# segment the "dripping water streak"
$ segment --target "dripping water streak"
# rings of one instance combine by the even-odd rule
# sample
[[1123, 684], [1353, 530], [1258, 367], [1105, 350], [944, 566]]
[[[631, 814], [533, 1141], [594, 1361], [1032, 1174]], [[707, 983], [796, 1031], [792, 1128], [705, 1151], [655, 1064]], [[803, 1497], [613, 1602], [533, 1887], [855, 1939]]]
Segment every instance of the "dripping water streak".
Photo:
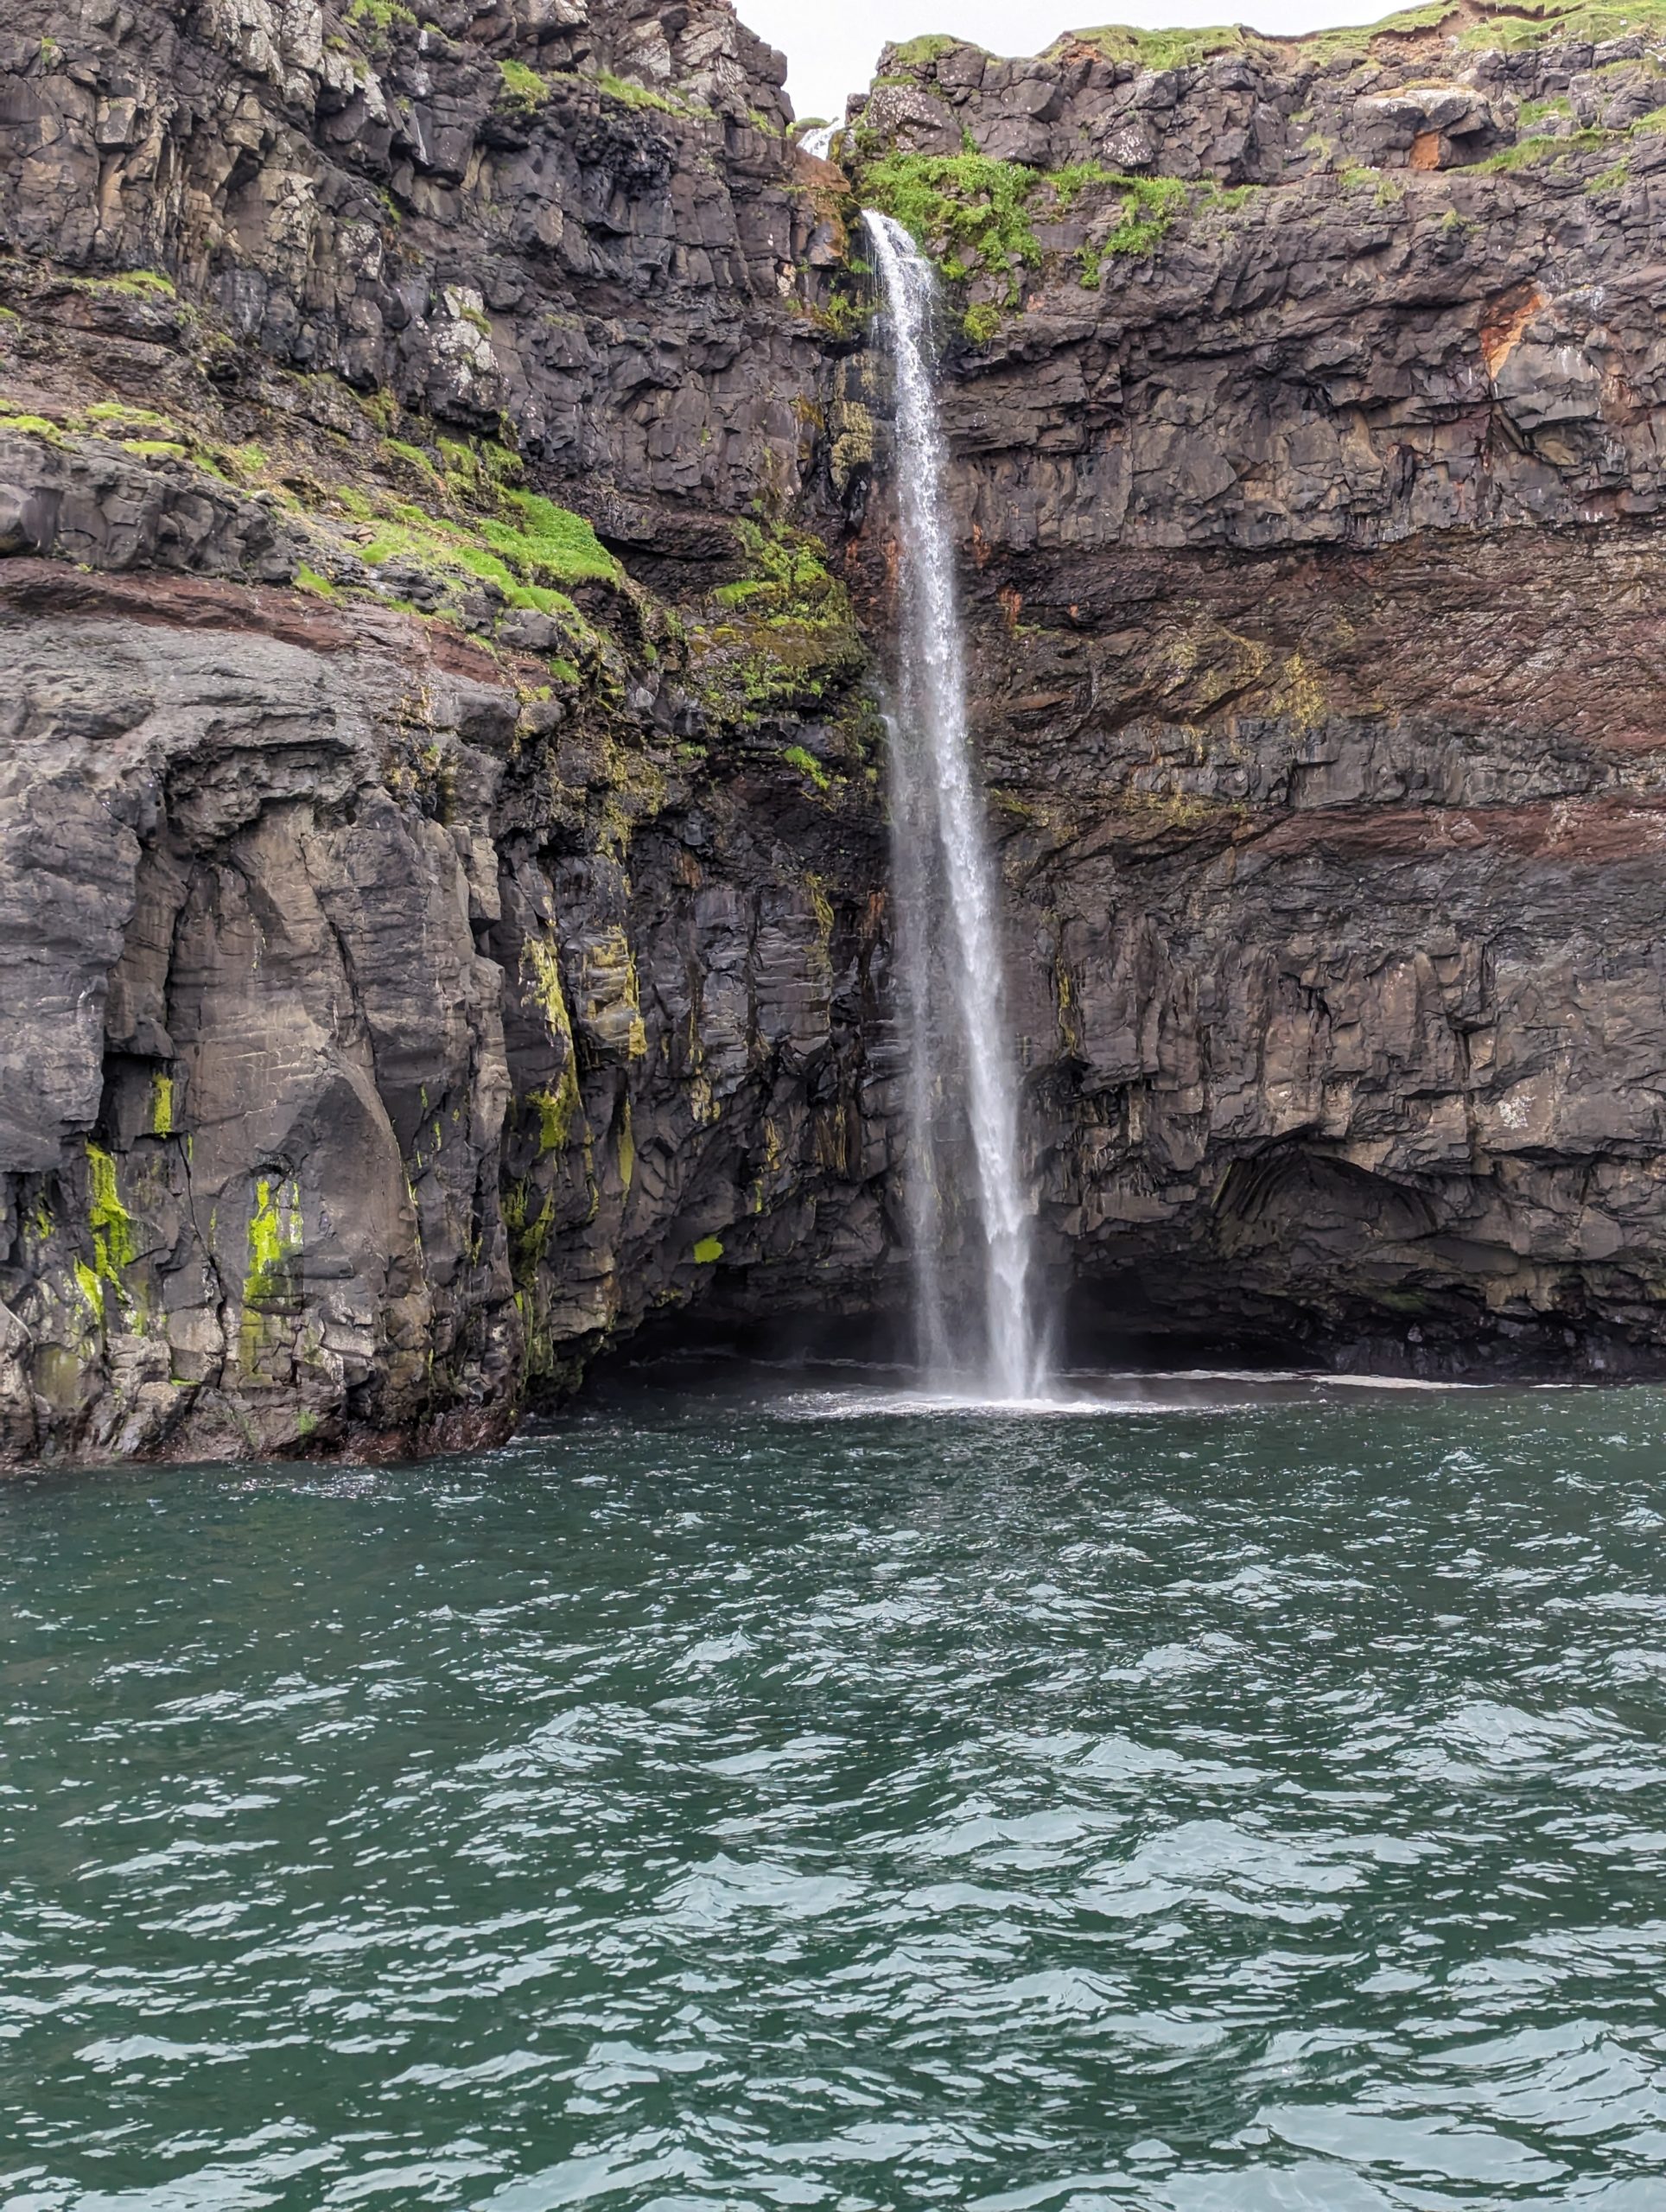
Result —
[[[892, 750], [896, 887], [911, 1052], [909, 1187], [926, 1361], [938, 1370], [967, 1359], [946, 1309], [938, 1263], [942, 1185], [933, 1156], [944, 1082], [952, 1065], [963, 1066], [976, 1167], [976, 1198], [984, 1249], [981, 1381], [990, 1396], [1014, 1400], [1040, 1396], [1046, 1387], [1032, 1294], [1030, 1223], [1019, 1171], [1018, 1083], [1008, 1042], [996, 886], [967, 731], [965, 671], [954, 574], [954, 549], [943, 491], [947, 460], [935, 402], [931, 335], [936, 284], [931, 265], [893, 219], [868, 210], [863, 219], [876, 251], [893, 346], [902, 625], [898, 722]], [[944, 971], [944, 1044], [928, 967], [934, 944]]]

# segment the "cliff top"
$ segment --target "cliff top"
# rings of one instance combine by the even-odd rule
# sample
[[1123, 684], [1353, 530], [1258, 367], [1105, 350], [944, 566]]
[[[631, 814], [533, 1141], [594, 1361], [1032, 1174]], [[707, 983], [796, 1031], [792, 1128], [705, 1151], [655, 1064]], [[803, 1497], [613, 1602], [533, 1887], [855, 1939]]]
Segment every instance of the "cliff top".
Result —
[[[1459, 49], [1517, 51], [1575, 40], [1601, 44], [1633, 36], [1666, 38], [1666, 7], [1657, 0], [1569, 0], [1569, 5], [1487, 6], [1476, 0], [1430, 0], [1430, 4], [1394, 11], [1370, 24], [1334, 26], [1293, 35], [1264, 33], [1245, 23], [1152, 29], [1116, 23], [1067, 30], [1033, 59], [1050, 62], [1072, 58], [1086, 48], [1105, 59], [1154, 70], [1193, 67], [1226, 54], [1250, 53], [1328, 60], [1366, 56], [1387, 60], [1429, 46], [1457, 44]], [[944, 55], [969, 52], [997, 60], [991, 50], [950, 34], [929, 33], [887, 45], [880, 60], [876, 84], [893, 74], [927, 70]]]
[[[1070, 32], [1033, 58], [1002, 60], [964, 41], [934, 35], [887, 48], [872, 91], [852, 104], [839, 150], [860, 197], [904, 220], [953, 280], [971, 279], [967, 334], [983, 340], [1024, 291], [1016, 271], [1038, 268], [1052, 248], [1079, 257], [1089, 290], [1112, 261], [1148, 258], [1171, 229], [1203, 208], [1253, 217], [1246, 200], [1266, 200], [1265, 218], [1323, 228], [1336, 193], [1368, 186], [1381, 204], [1397, 198], [1408, 173], [1462, 172], [1486, 190], [1506, 172], [1550, 205], [1574, 193], [1606, 200], [1666, 164], [1666, 0], [1502, 9], [1437, 1], [1372, 24], [1273, 39], [1246, 27], [1151, 32], [1118, 26]], [[1491, 217], [1473, 196], [1408, 211], [1444, 220], [1448, 233]]]

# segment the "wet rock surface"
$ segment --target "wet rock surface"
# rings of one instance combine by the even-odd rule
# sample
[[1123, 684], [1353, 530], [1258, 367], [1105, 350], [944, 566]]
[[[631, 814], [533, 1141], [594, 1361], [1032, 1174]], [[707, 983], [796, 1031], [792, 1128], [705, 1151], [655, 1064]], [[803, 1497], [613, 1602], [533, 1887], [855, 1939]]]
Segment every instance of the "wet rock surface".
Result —
[[730, 1277], [736, 1306], [867, 1305], [886, 1269], [881, 824], [867, 653], [813, 521], [824, 473], [815, 390], [829, 343], [816, 318], [841, 179], [804, 168], [784, 135], [783, 65], [722, 6], [544, 5], [512, 11], [264, 6], [12, 10], [3, 36], [0, 387], [0, 1453], [105, 1456], [438, 1448], [502, 1433], [529, 1401], [570, 1389], [595, 1347]]
[[[1082, 34], [1032, 63], [1004, 63], [943, 40], [891, 50], [844, 143], [859, 180], [933, 211], [966, 332], [944, 397], [969, 563], [980, 730], [1002, 829], [1052, 1255], [1084, 1308], [1083, 1344], [1116, 1329], [1313, 1344], [1428, 1372], [1559, 1362], [1586, 1372], [1652, 1365], [1662, 1341], [1663, 741], [1657, 247], [1666, 50], [1645, 34], [1593, 43], [1575, 12], [1526, 26], [1458, 10], [1393, 30], [1269, 42], [1246, 34]], [[956, 210], [1000, 199], [990, 155], [1031, 168], [991, 250]], [[936, 135], [886, 107], [908, 84], [950, 118]]]
[[1225, 1343], [1434, 1371], [1657, 1367], [1663, 1352], [1666, 846], [1657, 250], [1666, 48], [1465, 10], [1385, 35], [1171, 48], [1105, 33], [1015, 65], [939, 40], [893, 50], [831, 166], [794, 152], [774, 58], [717, 1], [517, 0], [513, 8], [70, 8], [23, 0], [0, 34], [0, 1456], [410, 1451], [498, 1434], [644, 1322], [889, 1324], [903, 1305], [879, 702], [892, 624], [885, 370], [850, 233], [856, 193], [1009, 213], [930, 241], [948, 266], [944, 389], [982, 751], [1003, 865], [1044, 1250], [1083, 1347]]

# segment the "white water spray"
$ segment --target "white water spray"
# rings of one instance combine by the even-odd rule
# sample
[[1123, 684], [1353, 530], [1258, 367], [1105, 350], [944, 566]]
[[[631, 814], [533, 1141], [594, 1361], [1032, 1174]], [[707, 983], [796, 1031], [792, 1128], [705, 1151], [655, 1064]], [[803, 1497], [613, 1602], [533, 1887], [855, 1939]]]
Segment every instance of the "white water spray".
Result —
[[[1031, 1224], [1019, 1169], [1018, 1079], [1007, 1039], [997, 889], [967, 732], [965, 671], [954, 571], [954, 547], [944, 493], [947, 457], [933, 393], [932, 324], [937, 288], [932, 265], [894, 219], [870, 210], [862, 217], [878, 261], [894, 354], [897, 492], [900, 522], [900, 650], [891, 747], [894, 897], [909, 1055], [907, 1190], [925, 1364], [934, 1384], [963, 1388], [971, 1376], [984, 1395], [1015, 1402], [1043, 1395], [1046, 1379], [1032, 1289]], [[968, 1328], [944, 1287], [940, 1126], [944, 1093], [957, 1077], [963, 1080], [976, 1168], [976, 1213], [983, 1246], [982, 1310]]]

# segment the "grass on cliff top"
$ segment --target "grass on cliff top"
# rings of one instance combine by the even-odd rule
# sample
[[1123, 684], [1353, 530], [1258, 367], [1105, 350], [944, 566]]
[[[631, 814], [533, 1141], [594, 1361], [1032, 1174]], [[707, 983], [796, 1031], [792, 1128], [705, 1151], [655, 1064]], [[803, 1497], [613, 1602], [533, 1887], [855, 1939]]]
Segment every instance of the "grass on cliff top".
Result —
[[[1151, 252], [1175, 218], [1186, 211], [1193, 190], [1211, 191], [1177, 178], [1135, 176], [1087, 161], [1048, 173], [967, 151], [958, 156], [890, 155], [868, 163], [855, 181], [863, 201], [895, 218], [938, 264], [946, 280], [958, 283], [978, 273], [1006, 278], [1005, 308], [1019, 305], [1021, 269], [1039, 265], [1045, 257], [1034, 229], [1034, 213], [1066, 213], [1091, 187], [1122, 194], [1123, 205], [1114, 229], [1082, 255], [1084, 283], [1097, 285], [1108, 257]], [[967, 335], [978, 344], [993, 336], [1003, 309], [991, 302], [979, 302], [963, 317]], [[1038, 194], [1051, 194], [1052, 209], [1036, 203]]]
[[1546, 4], [1529, 12], [1491, 14], [1459, 31], [1459, 44], [1466, 49], [1497, 48], [1513, 52], [1577, 41], [1601, 43], [1634, 35], [1666, 35], [1666, 0], [1574, 0], [1568, 5]]
[[[1272, 52], [1300, 46], [1325, 56], [1365, 51], [1377, 35], [1404, 36], [1437, 27], [1466, 11], [1463, 0], [1428, 0], [1428, 3], [1390, 14], [1369, 25], [1335, 27], [1289, 37], [1263, 34], [1243, 23], [1150, 29], [1122, 23], [1066, 30], [1046, 49], [1043, 58], [1054, 59], [1071, 49], [1089, 46], [1108, 60], [1154, 71], [1199, 66], [1220, 55], [1251, 50]], [[936, 33], [887, 47], [881, 59], [881, 69], [922, 73], [951, 50], [989, 51], [970, 40]]]
[[[1262, 33], [1243, 24], [1151, 29], [1115, 23], [1067, 31], [1046, 49], [1043, 58], [1056, 59], [1073, 48], [1091, 48], [1110, 60], [1154, 71], [1199, 67], [1215, 58], [1237, 53], [1300, 54], [1320, 62], [1369, 54], [1377, 40], [1406, 40], [1423, 32], [1447, 30], [1463, 49], [1517, 51], [1575, 41], [1601, 43], [1632, 35], [1666, 36], [1666, 0], [1527, 0], [1524, 4], [1493, 8], [1469, 0], [1428, 0], [1428, 3], [1389, 13], [1368, 24], [1336, 26], [1289, 36]], [[887, 47], [881, 68], [918, 75], [929, 70], [944, 54], [958, 48], [984, 52], [971, 41], [937, 33]]]
[[[1466, 4], [1465, 0], [1429, 0], [1431, 3], [1393, 12], [1367, 24], [1336, 26], [1284, 38], [1238, 25], [1148, 30], [1118, 24], [1067, 32], [1046, 51], [1053, 58], [1073, 46], [1090, 45], [1109, 59], [1153, 70], [1195, 67], [1220, 55], [1243, 51], [1300, 52], [1323, 60], [1369, 53], [1378, 38], [1396, 40], [1446, 28], [1465, 49], [1522, 50], [1574, 40], [1602, 42], [1634, 33], [1666, 33], [1666, 0], [1528, 0], [1528, 4], [1495, 9]], [[905, 48], [895, 48], [894, 56], [918, 68], [937, 55], [915, 57]]]

